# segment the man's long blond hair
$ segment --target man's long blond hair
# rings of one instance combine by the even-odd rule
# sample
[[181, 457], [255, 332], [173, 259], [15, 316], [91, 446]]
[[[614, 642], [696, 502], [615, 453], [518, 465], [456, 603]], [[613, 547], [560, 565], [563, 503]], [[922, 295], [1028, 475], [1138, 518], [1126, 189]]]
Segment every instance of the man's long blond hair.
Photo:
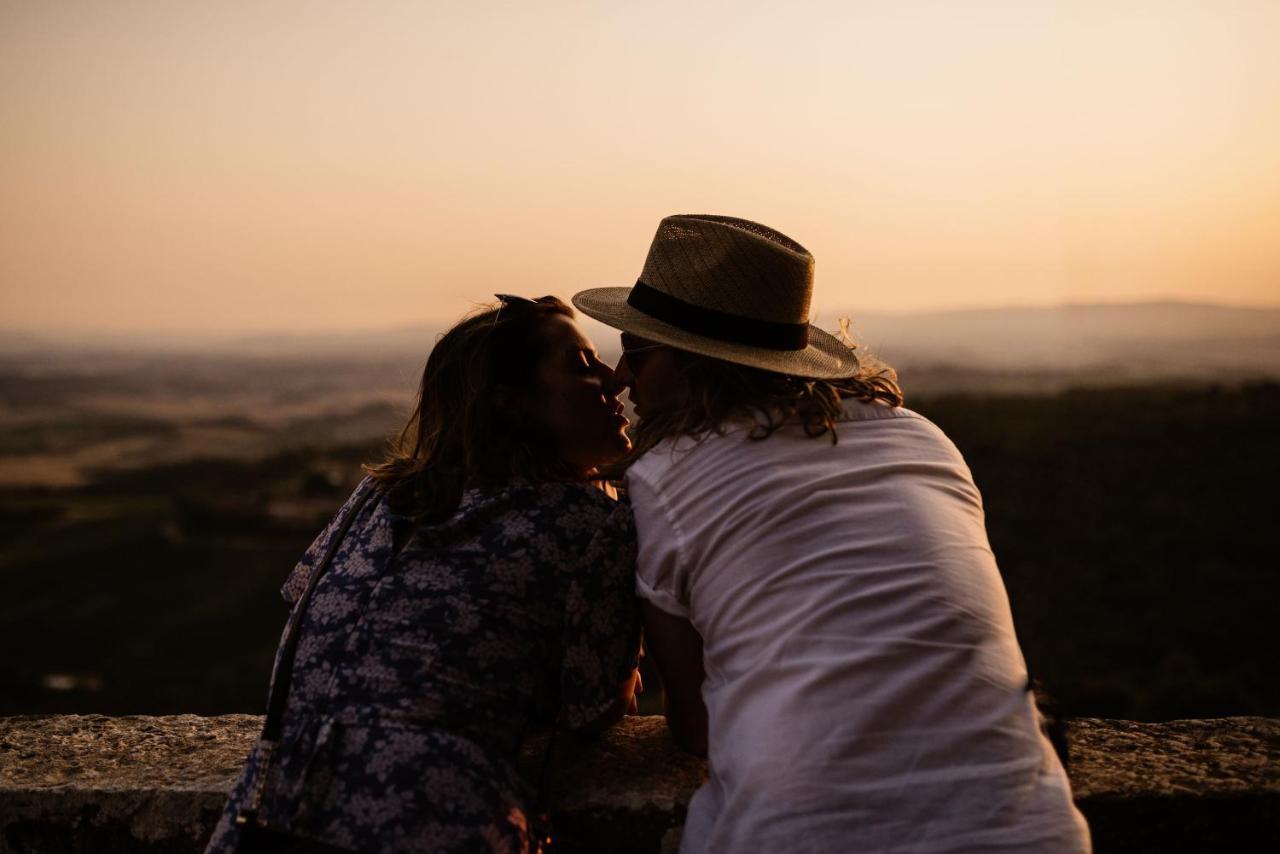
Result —
[[[798, 423], [809, 437], [829, 436], [833, 445], [837, 440], [836, 423], [842, 412], [842, 402], [849, 398], [899, 407], [905, 402], [895, 370], [867, 352], [857, 354], [858, 370], [851, 378], [836, 380], [815, 380], [781, 374], [678, 350], [674, 352], [688, 385], [688, 393], [683, 405], [642, 419], [635, 430], [633, 451], [620, 463], [611, 467], [616, 474], [664, 439], [683, 436], [699, 438], [724, 433], [731, 425], [750, 424], [749, 439], [766, 440], [787, 423]], [[851, 351], [858, 346], [842, 334]]]

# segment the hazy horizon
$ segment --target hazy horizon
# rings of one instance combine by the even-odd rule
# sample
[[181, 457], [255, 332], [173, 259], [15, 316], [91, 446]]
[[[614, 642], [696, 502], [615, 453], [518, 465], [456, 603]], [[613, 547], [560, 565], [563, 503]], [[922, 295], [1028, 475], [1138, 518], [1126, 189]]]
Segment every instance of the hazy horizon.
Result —
[[[140, 349], [204, 349], [249, 342], [321, 341], [327, 337], [356, 340], [379, 335], [406, 335], [424, 332], [443, 332], [471, 309], [450, 318], [373, 322], [368, 325], [307, 329], [269, 328], [191, 332], [139, 329], [129, 330], [75, 329], [46, 327], [24, 328], [0, 323], [0, 334], [13, 339], [24, 339], [61, 348], [84, 342], [86, 346], [108, 346], [116, 350], [134, 346]], [[968, 316], [995, 315], [1050, 315], [1063, 312], [1113, 313], [1128, 310], [1153, 315], [1164, 309], [1188, 312], [1234, 312], [1273, 320], [1274, 334], [1280, 334], [1280, 302], [1252, 304], [1179, 300], [1151, 300], [1147, 301], [1075, 302], [1041, 305], [980, 305], [961, 308], [864, 312], [836, 309], [812, 319], [821, 327], [835, 329], [840, 318], [849, 318], [856, 328], [861, 322], [890, 323], [959, 319]], [[589, 337], [604, 349], [617, 331], [578, 312], [577, 320]], [[1145, 338], [1163, 333], [1159, 326], [1135, 329], [1135, 337]], [[1255, 328], [1239, 330], [1246, 337], [1259, 334]], [[558, 294], [568, 301], [571, 294]], [[0, 353], [14, 348], [0, 347]], [[1269, 326], [1264, 334], [1273, 333]]]
[[0, 180], [0, 326], [200, 337], [220, 332], [356, 330], [451, 321], [493, 291], [561, 294], [634, 281], [659, 218], [678, 212], [726, 213], [766, 222], [807, 246], [817, 258], [816, 314], [906, 312], [1006, 305], [1182, 300], [1272, 305], [1280, 298], [1280, 31], [1280, 4], [1265, 2], [1026, 0], [855, 2], [649, 4], [642, 8], [565, 1], [553, 7], [426, 3], [209, 5], [136, 0], [109, 4], [0, 2]]

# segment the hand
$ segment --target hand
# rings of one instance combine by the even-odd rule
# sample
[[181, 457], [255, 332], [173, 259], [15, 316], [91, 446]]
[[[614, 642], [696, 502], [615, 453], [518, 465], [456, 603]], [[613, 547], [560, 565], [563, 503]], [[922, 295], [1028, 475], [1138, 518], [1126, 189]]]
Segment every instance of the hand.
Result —
[[599, 489], [609, 497], [615, 501], [619, 499], [619, 493], [614, 483], [605, 479], [590, 480], [591, 485]]
[[634, 715], [638, 714], [638, 710], [637, 695], [643, 693], [643, 683], [639, 668], [635, 668], [632, 672], [628, 679], [624, 680], [622, 691], [628, 698], [626, 715]]

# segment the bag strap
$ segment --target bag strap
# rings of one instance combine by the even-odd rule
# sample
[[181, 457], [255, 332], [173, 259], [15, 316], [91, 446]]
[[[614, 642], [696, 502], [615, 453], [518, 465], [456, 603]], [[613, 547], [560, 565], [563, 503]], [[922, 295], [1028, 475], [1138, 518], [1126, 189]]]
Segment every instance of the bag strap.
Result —
[[266, 720], [262, 734], [263, 740], [277, 741], [282, 731], [284, 714], [291, 685], [294, 663], [302, 628], [313, 593], [319, 581], [328, 569], [337, 550], [354, 521], [375, 489], [371, 485], [359, 498], [344, 518], [329, 543], [321, 562], [315, 567], [295, 608], [295, 613], [283, 645], [277, 673], [271, 687]]
[[261, 757], [256, 783], [245, 806], [237, 817], [236, 824], [257, 823], [257, 816], [275, 747], [283, 728], [283, 720], [292, 678], [293, 668], [302, 627], [312, 595], [320, 579], [328, 569], [337, 550], [353, 523], [376, 488], [371, 485], [357, 500], [343, 519], [332, 537], [320, 562], [315, 566], [297, 603], [281, 651], [276, 673], [270, 688], [266, 720], [260, 737]]

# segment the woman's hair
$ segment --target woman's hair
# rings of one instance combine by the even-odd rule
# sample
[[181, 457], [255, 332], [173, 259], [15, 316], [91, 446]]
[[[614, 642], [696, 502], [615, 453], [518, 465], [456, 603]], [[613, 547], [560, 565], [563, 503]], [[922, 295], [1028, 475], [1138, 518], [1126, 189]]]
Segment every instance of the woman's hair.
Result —
[[547, 350], [546, 321], [552, 316], [574, 317], [572, 308], [552, 295], [532, 300], [508, 297], [467, 317], [443, 334], [432, 350], [424, 368], [414, 411], [397, 437], [391, 440], [383, 460], [364, 469], [385, 490], [394, 509], [421, 522], [440, 521], [456, 511], [465, 488], [497, 485], [514, 476], [538, 480], [576, 480], [575, 472], [561, 459], [549, 437], [505, 398], [505, 391], [530, 387]]
[[[829, 435], [833, 444], [837, 441], [836, 422], [841, 413], [843, 400], [849, 398], [900, 406], [904, 399], [893, 368], [868, 355], [857, 359], [860, 368], [852, 378], [834, 380], [814, 380], [786, 375], [677, 350], [673, 351], [687, 381], [688, 395], [682, 405], [670, 411], [643, 418], [636, 431], [633, 450], [619, 467], [623, 468], [664, 439], [681, 436], [701, 438], [713, 434], [723, 434], [729, 425], [744, 423], [753, 425], [748, 435], [753, 441], [766, 439], [787, 423], [798, 422], [809, 437]], [[851, 351], [857, 347], [846, 339]]]

